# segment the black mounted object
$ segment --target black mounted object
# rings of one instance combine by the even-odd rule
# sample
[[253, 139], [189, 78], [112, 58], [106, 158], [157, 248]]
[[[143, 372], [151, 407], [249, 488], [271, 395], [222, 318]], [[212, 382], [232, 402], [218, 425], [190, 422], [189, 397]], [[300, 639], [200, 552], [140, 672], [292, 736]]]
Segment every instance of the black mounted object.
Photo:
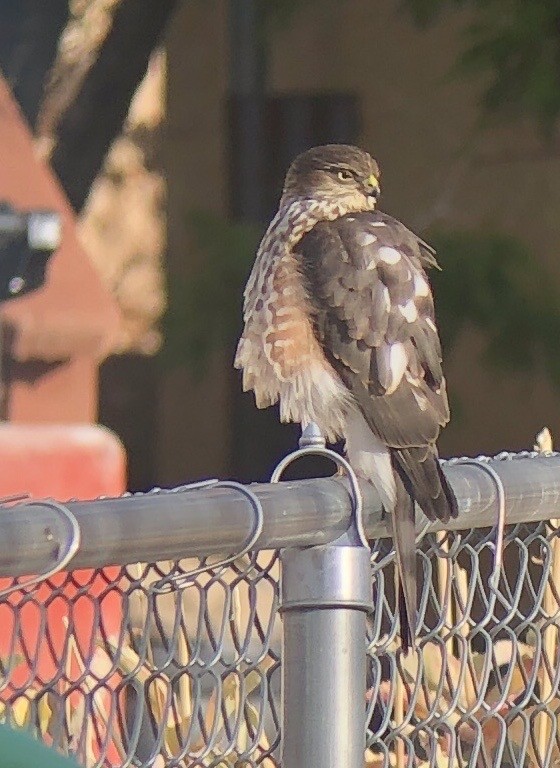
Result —
[[5, 202], [0, 202], [0, 301], [20, 296], [40, 288], [44, 284], [47, 264], [50, 257], [59, 246], [61, 241], [61, 217], [57, 212], [43, 210], [25, 211], [17, 211]]

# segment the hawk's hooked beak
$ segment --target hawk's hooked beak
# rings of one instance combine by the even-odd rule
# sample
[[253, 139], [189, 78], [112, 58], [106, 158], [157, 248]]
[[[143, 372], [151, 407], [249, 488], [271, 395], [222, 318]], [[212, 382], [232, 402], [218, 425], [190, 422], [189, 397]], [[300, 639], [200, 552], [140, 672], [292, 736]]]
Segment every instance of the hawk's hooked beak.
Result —
[[376, 202], [379, 197], [380, 193], [380, 187], [378, 178], [372, 173], [366, 180], [366, 195], [373, 197]]

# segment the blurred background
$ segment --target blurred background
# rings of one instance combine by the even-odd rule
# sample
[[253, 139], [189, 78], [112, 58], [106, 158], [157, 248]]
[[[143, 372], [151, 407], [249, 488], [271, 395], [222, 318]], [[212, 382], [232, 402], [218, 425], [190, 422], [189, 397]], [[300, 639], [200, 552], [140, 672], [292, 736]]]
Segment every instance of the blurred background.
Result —
[[[532, 448], [534, 434], [545, 424], [558, 433], [560, 382], [560, 214], [560, 0], [90, 0], [2, 0], [0, 14], [0, 211], [48, 210], [59, 214], [63, 233], [37, 275], [21, 278], [35, 257], [9, 243], [15, 264], [6, 282], [8, 298], [0, 308], [2, 397], [0, 418], [14, 424], [99, 422], [117, 433], [126, 448], [129, 489], [139, 490], [215, 476], [265, 480], [277, 460], [297, 443], [298, 429], [278, 424], [276, 410], [256, 411], [251, 394], [244, 395], [231, 362], [241, 326], [241, 295], [259, 239], [276, 206], [286, 168], [295, 154], [317, 143], [355, 142], [374, 154], [382, 169], [382, 208], [436, 246], [443, 271], [433, 275], [453, 417], [440, 442], [442, 456]], [[9, 251], [0, 224], [0, 258]]]

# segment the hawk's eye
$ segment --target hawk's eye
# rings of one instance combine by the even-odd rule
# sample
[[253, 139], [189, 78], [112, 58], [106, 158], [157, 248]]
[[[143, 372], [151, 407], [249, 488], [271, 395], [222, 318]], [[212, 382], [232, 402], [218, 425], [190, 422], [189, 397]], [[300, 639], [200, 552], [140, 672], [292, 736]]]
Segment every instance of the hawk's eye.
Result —
[[352, 172], [351, 172], [347, 170], [340, 170], [337, 174], [337, 178], [341, 181], [345, 182], [350, 181], [354, 178]]

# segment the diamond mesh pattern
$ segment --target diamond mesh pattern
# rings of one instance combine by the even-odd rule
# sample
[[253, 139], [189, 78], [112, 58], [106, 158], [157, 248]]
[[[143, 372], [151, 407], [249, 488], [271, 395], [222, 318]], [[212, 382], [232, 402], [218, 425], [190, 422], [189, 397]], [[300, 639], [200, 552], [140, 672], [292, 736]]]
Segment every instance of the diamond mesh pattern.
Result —
[[506, 529], [503, 567], [496, 590], [491, 583], [493, 535], [488, 529], [426, 536], [420, 552], [419, 583], [423, 585], [420, 606], [422, 628], [418, 654], [405, 657], [400, 653], [392, 600], [387, 597], [388, 585], [392, 583], [392, 568], [373, 568], [376, 610], [371, 624], [366, 765], [504, 766], [548, 766], [560, 764], [558, 719], [560, 715], [559, 612], [560, 546], [555, 523], [510, 526]]
[[[141, 564], [59, 574], [38, 587], [23, 589], [0, 601], [0, 716], [5, 722], [27, 728], [87, 766], [172, 768], [182, 766], [279, 766], [279, 685], [278, 556], [274, 551], [242, 556], [226, 569], [214, 568], [211, 560]], [[372, 573], [375, 611], [370, 620], [368, 644], [367, 745], [364, 762], [368, 766], [552, 766], [560, 763], [558, 719], [560, 715], [559, 611], [560, 557], [556, 523], [510, 525], [506, 530], [503, 568], [496, 589], [491, 584], [494, 533], [488, 529], [425, 536], [419, 547], [420, 653], [403, 658], [398, 641], [398, 624], [394, 614], [393, 565], [390, 541], [379, 542], [373, 550]], [[153, 586], [202, 566], [206, 568], [185, 590], [160, 594]]]
[[64, 752], [73, 753], [84, 766], [259, 766], [277, 766], [279, 662], [277, 649], [278, 556], [272, 551], [238, 558], [227, 570], [209, 568], [184, 590], [159, 594], [152, 587], [157, 581], [165, 585], [167, 576], [182, 574], [201, 566], [201, 561], [133, 565], [61, 574], [29, 592], [16, 592], [0, 604], [2, 679], [0, 707], [4, 721], [29, 728]]

